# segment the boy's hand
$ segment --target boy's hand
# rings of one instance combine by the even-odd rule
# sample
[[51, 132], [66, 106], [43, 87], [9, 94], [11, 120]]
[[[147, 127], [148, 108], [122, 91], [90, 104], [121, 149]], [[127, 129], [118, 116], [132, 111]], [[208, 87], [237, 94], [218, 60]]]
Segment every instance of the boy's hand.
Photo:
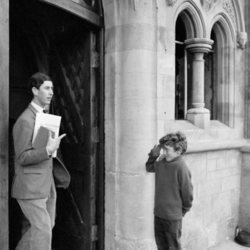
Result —
[[48, 153], [51, 155], [59, 148], [62, 137], [63, 139], [66, 135], [67, 134], [63, 134], [56, 138], [53, 138], [52, 136], [52, 132], [49, 132], [49, 136], [46, 148]]
[[155, 145], [153, 149], [152, 148], [150, 154], [154, 156], [159, 156], [160, 155], [161, 147], [159, 144], [157, 145]]
[[166, 159], [166, 154], [163, 153], [161, 154], [160, 155], [156, 160], [157, 162], [163, 160], [165, 157]]

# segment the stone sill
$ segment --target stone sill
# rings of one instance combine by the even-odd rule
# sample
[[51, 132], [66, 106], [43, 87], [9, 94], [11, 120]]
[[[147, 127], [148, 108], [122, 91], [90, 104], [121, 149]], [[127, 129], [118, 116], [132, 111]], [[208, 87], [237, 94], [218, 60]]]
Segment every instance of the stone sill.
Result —
[[244, 153], [250, 153], [250, 143], [248, 140], [247, 143], [248, 141], [247, 145], [245, 145], [241, 148], [241, 152]]
[[[189, 142], [188, 147], [187, 154], [190, 153], [206, 152], [209, 151], [223, 150], [238, 149], [242, 151], [243, 152], [250, 152], [250, 146], [250, 145], [246, 146], [248, 142], [247, 140], [243, 139], [239, 139], [237, 140], [229, 140], [211, 141], [193, 142]], [[249, 151], [243, 151], [244, 148], [247, 148]]]
[[206, 129], [201, 129], [195, 126], [187, 120], [169, 120], [165, 122], [165, 133], [167, 133], [179, 131], [183, 132], [187, 136], [188, 144], [187, 154], [190, 153], [196, 153], [209, 151], [224, 150], [236, 149], [243, 150], [250, 150], [250, 142], [247, 140], [241, 137], [238, 130], [227, 126], [220, 122], [215, 120], [211, 120], [210, 128]]

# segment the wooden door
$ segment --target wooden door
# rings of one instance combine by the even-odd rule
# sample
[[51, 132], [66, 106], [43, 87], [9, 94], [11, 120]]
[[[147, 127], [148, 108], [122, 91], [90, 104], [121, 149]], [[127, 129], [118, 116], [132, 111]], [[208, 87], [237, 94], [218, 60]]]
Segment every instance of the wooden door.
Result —
[[[87, 250], [104, 249], [104, 241], [103, 236], [104, 224], [103, 220], [104, 216], [104, 192], [103, 186], [104, 182], [103, 167], [103, 89], [102, 66], [102, 31], [97, 22], [97, 15], [93, 14], [95, 24], [87, 21], [88, 17], [92, 15], [91, 8], [87, 11], [84, 19], [79, 18], [81, 8], [77, 6], [78, 17], [54, 6], [29, 0], [11, 0], [11, 28], [13, 35], [11, 39], [11, 63], [10, 100], [10, 106], [16, 107], [15, 103], [19, 103], [18, 107], [24, 107], [20, 110], [15, 108], [10, 113], [12, 125], [29, 100], [26, 94], [26, 83], [31, 73], [38, 70], [49, 74], [53, 80], [55, 92], [53, 103], [50, 108], [52, 113], [62, 115], [62, 124], [61, 133], [67, 133], [66, 137], [61, 144], [61, 155], [71, 175], [71, 183], [68, 190], [57, 189], [58, 196], [56, 225], [53, 231], [53, 248], [57, 250]], [[11, 199], [10, 212], [10, 218], [12, 230], [10, 235], [11, 249], [13, 249], [20, 234], [20, 228], [14, 228], [15, 224], [20, 226], [20, 212], [17, 217], [17, 207]], [[58, 6], [62, 3], [64, 8], [72, 6], [72, 1], [43, 1], [51, 3], [55, 2]], [[20, 41], [26, 41], [24, 46], [20, 46]], [[17, 51], [23, 50], [25, 46], [25, 53], [17, 53]], [[17, 69], [22, 69], [25, 64], [26, 72]], [[17, 32], [19, 36], [17, 40], [16, 36]], [[12, 149], [9, 153], [13, 154]]]
[[66, 192], [62, 190], [58, 190], [58, 215], [55, 230], [55, 244], [60, 245], [60, 249], [95, 249], [95, 243], [98, 238], [97, 233], [97, 199], [98, 165], [100, 134], [100, 114], [97, 107], [101, 105], [99, 95], [100, 88], [98, 88], [99, 55], [97, 48], [98, 34], [88, 30], [83, 29], [81, 30], [70, 30], [69, 34], [65, 34], [57, 39], [54, 44], [51, 65], [51, 74], [53, 78], [58, 85], [55, 88], [55, 94], [54, 113], [62, 115], [62, 133], [68, 134], [62, 144], [62, 155], [65, 163], [71, 175], [70, 193]]

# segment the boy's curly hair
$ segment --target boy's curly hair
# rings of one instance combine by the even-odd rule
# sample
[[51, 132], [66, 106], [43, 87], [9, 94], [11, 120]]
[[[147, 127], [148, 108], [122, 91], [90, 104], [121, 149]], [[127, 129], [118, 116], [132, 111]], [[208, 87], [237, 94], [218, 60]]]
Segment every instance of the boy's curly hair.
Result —
[[186, 152], [187, 148], [187, 142], [186, 137], [183, 133], [178, 131], [179, 132], [174, 133], [170, 133], [162, 137], [159, 141], [159, 142], [161, 146], [166, 145], [168, 145], [174, 148], [175, 151], [180, 151], [182, 155], [183, 154]]

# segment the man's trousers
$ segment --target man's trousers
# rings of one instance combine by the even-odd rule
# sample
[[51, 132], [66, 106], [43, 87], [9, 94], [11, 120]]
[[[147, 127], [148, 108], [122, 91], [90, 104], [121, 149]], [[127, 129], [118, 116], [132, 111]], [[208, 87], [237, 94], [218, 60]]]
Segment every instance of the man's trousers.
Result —
[[51, 250], [52, 240], [52, 229], [55, 223], [56, 201], [56, 191], [54, 183], [53, 184], [51, 190], [50, 196], [46, 198], [40, 199], [19, 199], [17, 200], [24, 215], [27, 221], [26, 226], [22, 230], [23, 235], [16, 248], [16, 250]]

